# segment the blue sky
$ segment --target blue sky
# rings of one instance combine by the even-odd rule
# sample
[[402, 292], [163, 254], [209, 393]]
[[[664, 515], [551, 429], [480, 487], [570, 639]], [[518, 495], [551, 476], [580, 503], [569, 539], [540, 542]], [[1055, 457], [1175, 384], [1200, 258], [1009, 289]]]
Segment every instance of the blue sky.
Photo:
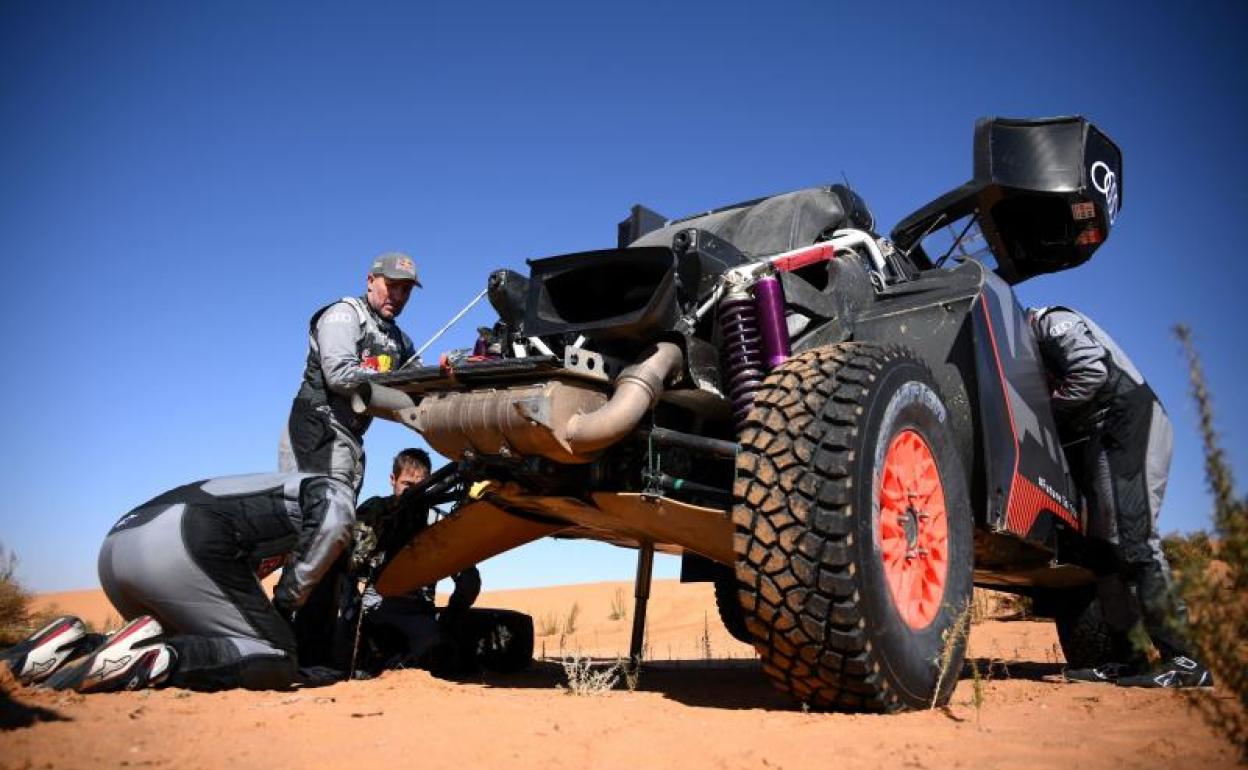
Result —
[[[9, 2], [0, 6], [0, 309], [10, 363], [2, 383], [7, 432], [0, 472], [0, 542], [19, 553], [23, 580], [39, 591], [94, 586], [97, 546], [118, 515], [160, 491], [199, 477], [273, 469], [279, 433], [303, 365], [307, 316], [324, 302], [361, 291], [368, 258], [391, 248], [414, 254], [425, 285], [399, 320], [419, 344], [481, 289], [492, 267], [523, 269], [523, 259], [613, 245], [615, 223], [638, 201], [670, 216], [847, 177], [869, 202], [883, 228], [971, 176], [971, 128], [976, 117], [1087, 114], [1124, 150], [1123, 211], [1113, 236], [1087, 266], [1021, 286], [1025, 304], [1072, 304], [1093, 316], [1132, 354], [1167, 406], [1176, 424], [1176, 450], [1163, 530], [1207, 527], [1209, 504], [1183, 364], [1169, 327], [1182, 320], [1194, 328], [1218, 406], [1219, 428], [1241, 479], [1248, 461], [1248, 398], [1244, 390], [1245, 279], [1242, 216], [1248, 207], [1245, 125], [1248, 9], [1243, 3], [795, 3], [621, 4], [568, 3], [250, 4]], [[486, 585], [504, 587], [631, 577], [632, 552], [585, 544], [540, 543], [485, 564]], [[368, 435], [367, 494], [383, 492], [389, 456], [416, 436], [379, 421]], [[435, 350], [470, 344], [483, 310], [468, 316]], [[675, 575], [676, 561], [661, 558], [658, 574]]]

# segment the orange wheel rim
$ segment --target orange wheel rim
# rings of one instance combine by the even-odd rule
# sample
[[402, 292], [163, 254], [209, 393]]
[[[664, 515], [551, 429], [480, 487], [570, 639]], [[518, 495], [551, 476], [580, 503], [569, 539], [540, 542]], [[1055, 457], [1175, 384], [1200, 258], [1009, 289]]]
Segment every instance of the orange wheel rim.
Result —
[[927, 628], [940, 611], [948, 572], [948, 522], [943, 490], [936, 461], [926, 441], [917, 431], [906, 429], [894, 436], [885, 454], [879, 487], [879, 541], [885, 577], [895, 606], [903, 621], [913, 629]]

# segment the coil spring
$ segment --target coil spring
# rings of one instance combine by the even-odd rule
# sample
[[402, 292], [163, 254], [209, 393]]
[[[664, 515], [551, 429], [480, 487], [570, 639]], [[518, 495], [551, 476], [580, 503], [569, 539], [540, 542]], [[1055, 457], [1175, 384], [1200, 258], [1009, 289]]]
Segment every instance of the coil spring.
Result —
[[730, 296], [721, 301], [718, 318], [722, 335], [728, 395], [732, 404], [734, 420], [739, 432], [749, 411], [753, 404], [756, 391], [761, 387], [764, 372], [762, 345], [756, 304], [750, 296]]

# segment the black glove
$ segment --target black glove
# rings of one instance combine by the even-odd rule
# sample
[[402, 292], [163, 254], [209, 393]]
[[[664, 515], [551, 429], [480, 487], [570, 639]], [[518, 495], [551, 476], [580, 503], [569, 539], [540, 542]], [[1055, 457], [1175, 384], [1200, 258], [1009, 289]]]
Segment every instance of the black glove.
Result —
[[289, 606], [279, 597], [275, 596], [271, 603], [278, 614], [290, 627], [294, 627], [295, 608]]

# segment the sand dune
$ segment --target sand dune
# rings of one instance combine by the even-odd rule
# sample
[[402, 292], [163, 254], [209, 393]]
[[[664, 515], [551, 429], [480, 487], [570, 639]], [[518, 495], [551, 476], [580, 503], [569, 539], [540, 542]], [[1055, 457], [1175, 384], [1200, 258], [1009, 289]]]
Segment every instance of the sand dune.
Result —
[[[961, 681], [949, 709], [889, 716], [804, 713], [766, 683], [748, 647], [731, 639], [719, 624], [710, 585], [656, 581], [650, 606], [649, 659], [636, 692], [618, 689], [600, 697], [575, 697], [562, 693], [562, 668], [550, 661], [516, 676], [487, 675], [462, 682], [442, 681], [416, 670], [389, 672], [377, 679], [292, 692], [198, 694], [172, 689], [89, 697], [7, 687], [4, 724], [33, 723], [0, 732], [0, 767], [92, 768], [106, 766], [189, 768], [284, 767], [567, 768], [710, 767], [739, 768], [1069, 768], [1234, 767], [1234, 750], [1208, 730], [1175, 693], [1050, 682], [1062, 666], [1052, 625], [1044, 622], [988, 622], [974, 627], [970, 654], [997, 661], [975, 709], [972, 680]], [[627, 652], [630, 621], [609, 619], [613, 600], [622, 593], [631, 619], [631, 584], [620, 582], [484, 593], [479, 605], [512, 608], [565, 621], [573, 604], [579, 608], [574, 632], [538, 637], [550, 657], [573, 650], [609, 659]], [[112, 612], [98, 590], [41, 597], [102, 625]]]

